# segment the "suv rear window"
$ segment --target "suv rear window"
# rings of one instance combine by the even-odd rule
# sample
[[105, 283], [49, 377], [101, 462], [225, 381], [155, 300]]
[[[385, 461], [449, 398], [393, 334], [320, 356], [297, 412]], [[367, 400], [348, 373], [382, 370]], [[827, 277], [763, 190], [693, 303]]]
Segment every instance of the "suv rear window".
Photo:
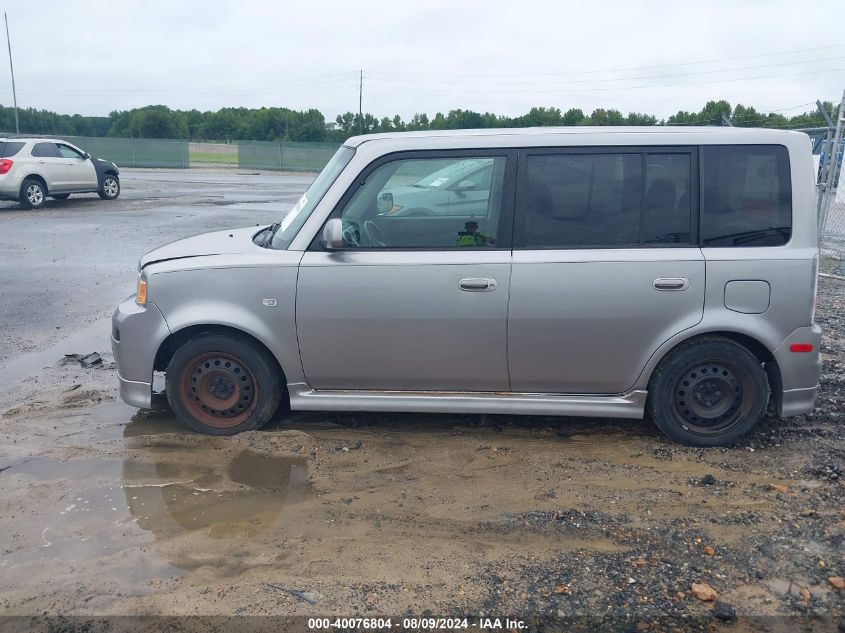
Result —
[[707, 146], [703, 148], [701, 187], [701, 238], [703, 247], [779, 246], [787, 243], [791, 237], [792, 217], [792, 198], [789, 160], [786, 148], [782, 146]]
[[56, 143], [42, 142], [35, 144], [31, 152], [32, 157], [62, 157], [55, 144]]
[[18, 142], [13, 142], [0, 142], [0, 158], [8, 158], [16, 155], [24, 145], [26, 143]]

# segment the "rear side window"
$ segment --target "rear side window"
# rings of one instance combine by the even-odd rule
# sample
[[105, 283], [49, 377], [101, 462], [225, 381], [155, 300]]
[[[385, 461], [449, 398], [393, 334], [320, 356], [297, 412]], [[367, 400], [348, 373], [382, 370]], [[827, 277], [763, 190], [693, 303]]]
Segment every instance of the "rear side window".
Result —
[[36, 143], [33, 148], [31, 154], [34, 157], [61, 157], [57, 147], [54, 143], [43, 142], [41, 143]]
[[615, 153], [610, 152], [528, 155], [522, 190], [517, 206], [517, 246], [523, 248], [616, 248], [690, 244], [692, 172], [692, 154], [688, 151], [658, 151]]
[[0, 142], [0, 158], [7, 158], [15, 156], [25, 144], [21, 142]]
[[701, 187], [701, 240], [704, 247], [780, 246], [789, 242], [792, 225], [792, 199], [788, 153], [784, 146], [753, 146], [707, 146], [703, 148]]

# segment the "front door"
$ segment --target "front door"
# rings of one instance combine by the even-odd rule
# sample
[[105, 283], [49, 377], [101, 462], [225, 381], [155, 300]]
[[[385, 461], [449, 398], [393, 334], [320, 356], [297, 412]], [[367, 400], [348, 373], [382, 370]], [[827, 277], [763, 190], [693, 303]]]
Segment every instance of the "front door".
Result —
[[632, 389], [653, 352], [671, 336], [698, 323], [703, 316], [705, 262], [696, 241], [693, 218], [697, 199], [695, 153], [689, 148], [599, 148], [523, 152], [521, 156], [508, 331], [509, 365], [512, 391], [577, 394], [620, 394]]
[[[304, 373], [312, 389], [429, 391], [506, 391], [509, 387], [507, 361], [507, 317], [510, 269], [510, 229], [515, 156], [506, 152], [476, 152], [408, 153], [386, 158], [367, 168], [340, 202], [333, 216], [344, 220], [344, 249], [329, 252], [316, 240], [301, 261], [297, 293], [297, 330]], [[429, 189], [411, 186], [431, 173], [467, 158], [488, 159], [494, 169], [485, 205], [473, 207], [471, 212], [453, 214], [432, 207], [440, 201], [442, 190], [451, 183], [441, 181]], [[410, 204], [417, 210], [408, 216], [401, 213]]]

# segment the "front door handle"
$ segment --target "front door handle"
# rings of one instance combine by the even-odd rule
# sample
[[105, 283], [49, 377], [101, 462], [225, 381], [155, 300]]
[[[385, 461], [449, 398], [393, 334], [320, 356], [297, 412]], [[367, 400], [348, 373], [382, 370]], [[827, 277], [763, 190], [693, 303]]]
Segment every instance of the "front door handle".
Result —
[[470, 292], [488, 292], [496, 290], [497, 286], [497, 283], [495, 279], [485, 278], [466, 278], [460, 280], [459, 285], [460, 290]]
[[653, 280], [653, 286], [656, 290], [665, 291], [681, 291], [686, 290], [689, 286], [689, 280], [686, 278], [658, 278]]

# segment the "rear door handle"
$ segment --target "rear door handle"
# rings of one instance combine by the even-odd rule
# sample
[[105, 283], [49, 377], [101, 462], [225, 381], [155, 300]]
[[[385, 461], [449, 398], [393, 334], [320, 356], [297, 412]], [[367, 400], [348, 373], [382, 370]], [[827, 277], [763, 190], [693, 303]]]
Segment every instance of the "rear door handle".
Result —
[[459, 285], [460, 290], [470, 292], [488, 292], [496, 290], [497, 286], [497, 283], [495, 279], [485, 278], [466, 278], [460, 280]]
[[686, 290], [689, 286], [689, 280], [686, 278], [657, 278], [653, 280], [653, 286], [656, 290], [665, 291], [681, 291]]

